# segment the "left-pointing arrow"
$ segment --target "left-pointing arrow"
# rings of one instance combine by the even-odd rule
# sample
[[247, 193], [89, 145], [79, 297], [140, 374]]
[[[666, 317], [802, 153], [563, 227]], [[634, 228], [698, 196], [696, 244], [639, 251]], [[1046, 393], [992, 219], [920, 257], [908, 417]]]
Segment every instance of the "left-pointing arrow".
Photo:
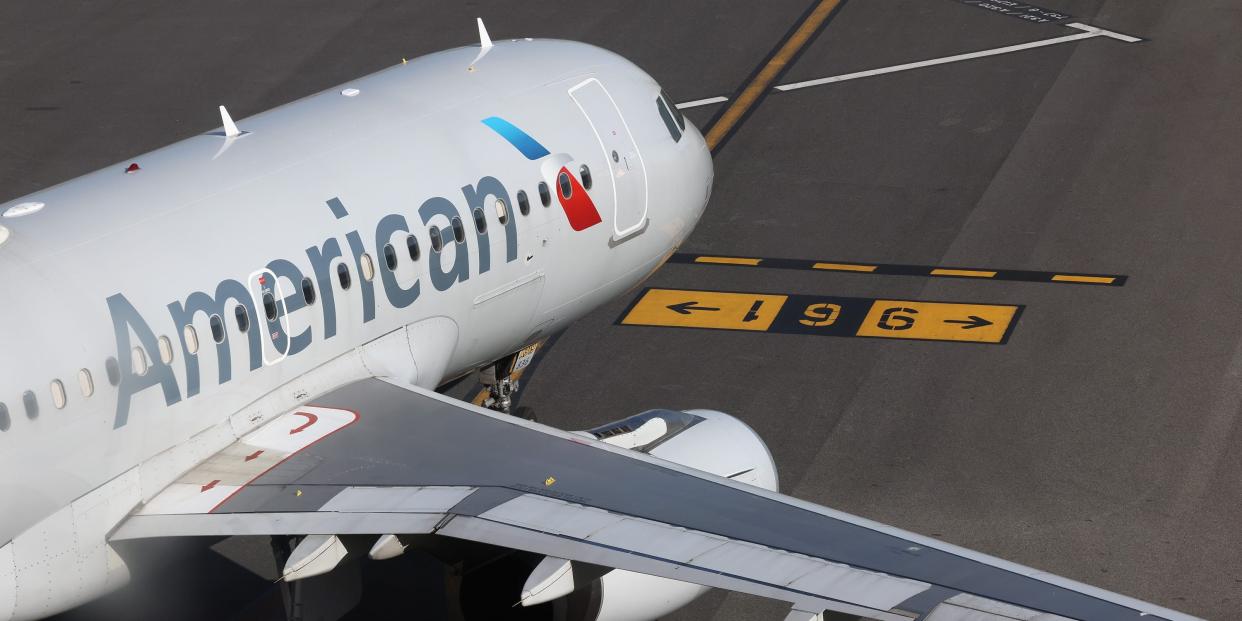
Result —
[[210, 490], [214, 488], [218, 484], [222, 481], [218, 480], [214, 480], [206, 484], [201, 487], [201, 492], [205, 492]]
[[965, 320], [944, 320], [944, 323], [957, 324], [962, 324], [962, 329], [966, 330], [993, 325], [993, 322], [978, 316], [971, 315]]
[[691, 314], [692, 311], [719, 311], [721, 308], [711, 307], [704, 307], [696, 306], [697, 301], [689, 301], [666, 306], [667, 308], [677, 313], [685, 315]]

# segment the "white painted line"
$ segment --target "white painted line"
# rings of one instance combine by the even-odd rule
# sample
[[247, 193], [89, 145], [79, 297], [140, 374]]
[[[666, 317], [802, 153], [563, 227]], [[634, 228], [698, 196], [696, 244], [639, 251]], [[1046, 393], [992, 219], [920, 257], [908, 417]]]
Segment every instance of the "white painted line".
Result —
[[[882, 68], [775, 86], [776, 91], [789, 91], [832, 83], [925, 67], [997, 55], [1102, 36], [1129, 43], [1141, 42], [1143, 39], [1076, 22], [1064, 25], [1083, 32], [1076, 34], [1014, 45]], [[676, 104], [677, 109], [686, 109], [720, 103], [728, 101], [728, 97], [719, 96]]]
[[1003, 54], [1086, 39], [1101, 36], [1109, 37], [1128, 42], [1134, 42], [1140, 39], [1076, 23], [1067, 25], [1085, 32], [1026, 43], [905, 64], [776, 86], [778, 91], [787, 91], [908, 70]]
[[685, 109], [713, 104], [728, 101], [728, 98], [723, 96], [719, 96], [697, 100], [676, 104], [676, 108], [681, 109]]
[[1067, 27], [1078, 29], [1083, 31], [1096, 33], [1100, 35], [1112, 38], [1129, 43], [1141, 42], [1143, 39], [1103, 29], [1080, 23], [1075, 22], [1066, 24]]

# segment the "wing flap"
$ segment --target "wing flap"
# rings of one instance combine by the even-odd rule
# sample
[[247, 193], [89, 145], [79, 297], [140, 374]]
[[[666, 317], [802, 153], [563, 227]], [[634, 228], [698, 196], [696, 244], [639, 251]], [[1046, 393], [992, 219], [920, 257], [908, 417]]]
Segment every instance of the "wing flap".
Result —
[[[501, 523], [589, 544], [602, 548], [622, 550], [677, 567], [727, 576], [784, 592], [784, 599], [795, 600], [827, 599], [853, 603], [875, 611], [887, 611], [928, 588], [926, 583], [861, 570], [808, 557], [639, 518], [612, 516], [613, 521], [595, 530], [580, 527], [579, 523], [604, 524], [596, 515], [604, 512], [557, 499], [525, 495], [490, 510], [478, 517], [494, 523]], [[817, 590], [803, 590], [793, 584], [807, 579]], [[762, 580], [753, 578], [754, 568], [762, 568]], [[539, 518], [557, 515], [556, 519], [543, 521]], [[570, 528], [558, 528], [557, 524], [567, 524]]]

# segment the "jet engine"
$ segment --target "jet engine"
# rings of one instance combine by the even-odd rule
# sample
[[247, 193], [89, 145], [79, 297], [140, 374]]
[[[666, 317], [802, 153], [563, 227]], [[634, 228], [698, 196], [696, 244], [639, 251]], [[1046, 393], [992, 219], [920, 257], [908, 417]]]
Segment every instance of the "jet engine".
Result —
[[[628, 418], [578, 433], [619, 447], [645, 452], [666, 460], [776, 492], [778, 480], [772, 456], [758, 435], [743, 422], [722, 412], [707, 410], [651, 410]], [[662, 617], [688, 604], [709, 589], [699, 585], [621, 570], [588, 566], [546, 556], [530, 574], [523, 587], [521, 601], [525, 607], [565, 598], [560, 617], [573, 621], [644, 621]]]

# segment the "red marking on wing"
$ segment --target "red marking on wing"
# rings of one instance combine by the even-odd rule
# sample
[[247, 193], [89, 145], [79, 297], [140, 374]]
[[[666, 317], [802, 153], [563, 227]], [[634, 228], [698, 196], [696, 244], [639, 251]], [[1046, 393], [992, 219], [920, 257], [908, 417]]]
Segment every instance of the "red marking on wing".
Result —
[[291, 430], [288, 434], [293, 435], [302, 432], [314, 424], [318, 421], [318, 416], [314, 414], [303, 412], [296, 412], [295, 416], [302, 416], [308, 418], [307, 422], [302, 425]]
[[258, 458], [264, 451], [262, 450], [256, 450], [255, 452], [245, 457], [244, 460], [248, 462]]
[[206, 484], [201, 487], [201, 492], [206, 492], [212, 489], [222, 481], [217, 479], [210, 482]]
[[[216, 505], [206, 513], [213, 513], [225, 504], [244, 488], [265, 475], [274, 470], [282, 465], [298, 453], [321, 442], [330, 436], [356, 423], [359, 419], [360, 415], [357, 411], [351, 410], [346, 410], [354, 416], [353, 420], [293, 452], [287, 455], [283, 458], [246, 482], [233, 491]], [[299, 413], [300, 414], [309, 416], [309, 414]], [[316, 404], [307, 404], [313, 406]]]
[[[576, 231], [582, 231], [601, 222], [601, 217], [596, 207], [585, 189], [566, 167], [562, 167], [556, 179], [556, 193], [560, 203], [567, 216], [572, 229]], [[562, 174], [567, 176], [570, 182], [571, 188], [570, 196], [566, 197], [561, 190], [559, 181]]]

